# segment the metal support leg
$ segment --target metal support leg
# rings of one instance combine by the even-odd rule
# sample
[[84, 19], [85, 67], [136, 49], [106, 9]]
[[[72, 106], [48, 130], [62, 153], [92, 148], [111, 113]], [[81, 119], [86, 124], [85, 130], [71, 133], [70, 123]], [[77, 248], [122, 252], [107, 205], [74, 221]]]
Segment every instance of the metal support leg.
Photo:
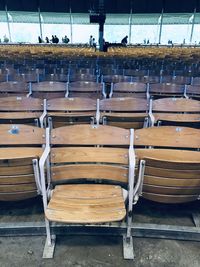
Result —
[[51, 237], [51, 241], [50, 245], [49, 242], [48, 237], [46, 240], [44, 249], [43, 254], [43, 258], [48, 259], [49, 259], [53, 258], [54, 254], [55, 247], [56, 241], [56, 237], [57, 236], [53, 235]]
[[132, 236], [127, 237], [126, 233], [124, 236], [123, 234], [123, 253], [124, 259], [131, 260], [135, 259], [134, 258], [133, 240]]
[[193, 221], [196, 227], [200, 227], [200, 213], [196, 212], [192, 213], [192, 215]]

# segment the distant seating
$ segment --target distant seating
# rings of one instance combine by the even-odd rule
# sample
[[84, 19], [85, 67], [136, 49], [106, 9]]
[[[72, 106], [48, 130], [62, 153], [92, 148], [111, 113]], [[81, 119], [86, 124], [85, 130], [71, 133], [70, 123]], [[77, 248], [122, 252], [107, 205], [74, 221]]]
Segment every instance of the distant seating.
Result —
[[200, 85], [186, 85], [186, 88], [185, 93], [187, 97], [192, 98], [199, 100], [200, 100]]

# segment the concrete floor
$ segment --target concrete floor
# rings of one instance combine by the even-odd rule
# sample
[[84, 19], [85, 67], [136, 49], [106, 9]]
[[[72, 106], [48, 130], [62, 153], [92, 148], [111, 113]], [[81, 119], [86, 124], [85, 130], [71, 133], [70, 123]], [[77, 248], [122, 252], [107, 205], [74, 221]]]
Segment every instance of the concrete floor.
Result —
[[[122, 250], [122, 238], [114, 236], [58, 236], [55, 251], [54, 259], [42, 259], [42, 255], [45, 241], [45, 236], [30, 236], [25, 237], [0, 237], [0, 267], [39, 267], [43, 266], [54, 267], [105, 267], [109, 266], [118, 267], [187, 267], [200, 267], [200, 242], [181, 241], [145, 238], [134, 238], [134, 245], [136, 257], [134, 261], [127, 261], [123, 259]], [[193, 226], [191, 211], [199, 211], [199, 202], [192, 203], [187, 205], [155, 205], [155, 203], [142, 200], [136, 206], [134, 210], [134, 222], [141, 222], [175, 224], [189, 226]], [[13, 223], [23, 221], [39, 221], [43, 220], [43, 211], [40, 198], [32, 201], [13, 203], [0, 203], [0, 223], [11, 222]]]
[[45, 237], [13, 237], [15, 238], [6, 237], [0, 238], [0, 267], [38, 267], [45, 266], [52, 267], [56, 266], [63, 267], [108, 267], [106, 266], [125, 267], [131, 266], [138, 267], [200, 267], [200, 242], [189, 242], [155, 239], [134, 238], [134, 242], [136, 257], [134, 261], [123, 260], [122, 253], [122, 241], [120, 237], [88, 236], [58, 236], [57, 241], [54, 259], [42, 259], [42, 252], [45, 240]]

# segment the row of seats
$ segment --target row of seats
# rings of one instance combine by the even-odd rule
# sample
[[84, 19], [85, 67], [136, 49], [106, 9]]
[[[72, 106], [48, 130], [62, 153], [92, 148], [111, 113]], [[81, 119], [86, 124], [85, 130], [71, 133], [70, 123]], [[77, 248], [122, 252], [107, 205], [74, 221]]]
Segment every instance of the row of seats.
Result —
[[161, 83], [149, 84], [137, 82], [120, 82], [112, 83], [108, 87], [104, 82], [100, 83], [84, 81], [80, 81], [68, 83], [60, 82], [55, 82], [50, 81], [50, 82], [29, 83], [21, 82], [0, 82], [0, 97], [15, 95], [24, 95], [47, 99], [61, 97], [76, 97], [74, 96], [90, 97], [94, 99], [101, 98], [121, 97], [130, 96], [138, 98], [145, 98], [149, 99], [151, 97], [157, 98], [166, 97], [177, 97], [179, 96], [192, 98], [199, 99], [200, 95], [200, 91], [199, 86], [186, 85], [186, 86], [179, 85], [167, 83]]
[[89, 98], [83, 98], [79, 97], [71, 98], [57, 98], [48, 100], [44, 100], [36, 98], [18, 97], [5, 97], [0, 98], [0, 123], [26, 123], [44, 127], [46, 125], [54, 128], [65, 125], [88, 123], [107, 124], [130, 129], [131, 128], [137, 129], [139, 128], [163, 124], [168, 125], [172, 124], [199, 127], [200, 117], [200, 101], [184, 98], [165, 98], [149, 101], [145, 99], [128, 97], [122, 98], [115, 98], [96, 100]]
[[34, 82], [51, 81], [66, 82], [83, 81], [87, 81], [100, 82], [98, 81], [109, 83], [114, 82], [112, 83], [121, 82], [133, 82], [156, 83], [171, 83], [183, 85], [187, 84], [188, 85], [200, 85], [200, 78], [198, 77], [179, 76], [163, 75], [148, 75], [140, 76], [136, 75], [136, 76], [131, 75], [117, 74], [102, 75], [96, 74], [84, 73], [76, 72], [71, 74], [67, 73], [51, 73], [43, 74], [32, 71], [34, 72], [15, 74], [0, 74], [0, 82], [16, 81], [27, 82]]
[[25, 125], [0, 124], [0, 201], [24, 200], [41, 194], [43, 200], [47, 237], [47, 246], [53, 246], [51, 231], [51, 222], [58, 223], [87, 225], [92, 224], [103, 225], [110, 228], [112, 222], [124, 222], [126, 226], [126, 233], [123, 240], [127, 246], [132, 247], [132, 235], [131, 231], [133, 216], [133, 206], [138, 200], [141, 195], [145, 198], [156, 202], [167, 203], [185, 203], [199, 199], [200, 191], [200, 151], [200, 129], [172, 126], [163, 126], [139, 129], [135, 131], [107, 125], [77, 125], [60, 127], [51, 130]]

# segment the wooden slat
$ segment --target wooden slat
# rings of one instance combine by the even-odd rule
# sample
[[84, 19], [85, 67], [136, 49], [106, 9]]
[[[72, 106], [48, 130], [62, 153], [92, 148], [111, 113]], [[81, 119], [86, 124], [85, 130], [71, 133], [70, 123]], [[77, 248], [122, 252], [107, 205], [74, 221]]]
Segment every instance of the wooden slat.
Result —
[[29, 199], [33, 198], [37, 196], [37, 194], [36, 190], [32, 191], [21, 192], [5, 193], [0, 193], [0, 201], [17, 201]]
[[0, 111], [42, 111], [43, 109], [43, 102], [41, 99], [33, 98], [29, 98], [22, 96], [18, 97], [12, 96], [14, 97], [6, 97], [0, 98]]
[[189, 94], [196, 95], [200, 95], [200, 93], [199, 86], [195, 85], [187, 85], [186, 94], [187, 94], [191, 95]]
[[24, 93], [28, 93], [28, 87], [27, 83], [23, 82], [12, 81], [10, 82], [1, 82], [0, 85], [0, 93], [5, 92], [10, 92], [8, 93], [15, 92]]
[[[178, 163], [180, 162], [185, 163], [199, 163], [200, 165], [200, 152], [198, 151], [177, 150], [174, 151], [173, 149], [172, 149], [136, 149], [135, 151], [137, 158], [141, 159], [143, 158], [147, 158], [147, 157], [158, 160], [162, 160], [167, 162], [174, 161]], [[183, 171], [184, 169], [184, 164], [181, 164]], [[186, 169], [188, 169], [188, 165], [186, 165]], [[166, 168], [167, 168], [166, 164], [165, 167]]]
[[[166, 178], [185, 179], [199, 179], [200, 175], [200, 167], [199, 163], [195, 164], [195, 166], [190, 166], [190, 164], [187, 164], [187, 167], [183, 168], [181, 167], [186, 164], [184, 163], [182, 164], [176, 163], [176, 166], [174, 163], [174, 168], [168, 169], [173, 166], [169, 163], [166, 169], [165, 166], [161, 165], [157, 165], [160, 167], [145, 166], [145, 173], [146, 175], [162, 177]], [[198, 170], [197, 168], [198, 165]]]
[[73, 82], [69, 83], [69, 91], [76, 92], [97, 92], [102, 91], [103, 87], [104, 86], [100, 83], [97, 83], [93, 81], [75, 81], [77, 82]]
[[102, 162], [122, 164], [127, 165], [128, 163], [128, 149], [118, 148], [93, 147], [87, 148], [89, 147], [70, 147], [64, 148], [58, 147], [60, 148], [52, 148], [51, 151], [51, 162], [54, 163], [60, 163], [67, 162], [65, 163], [76, 162], [94, 162], [94, 158], [96, 162]]
[[[23, 124], [15, 125], [4, 124], [0, 125], [0, 137], [1, 135], [0, 141], [0, 145], [26, 145], [31, 144], [29, 145], [36, 144], [44, 144], [45, 142], [45, 130], [37, 127], [26, 125], [21, 125]], [[11, 128], [16, 126], [18, 128], [19, 132], [18, 134], [12, 134], [10, 131], [13, 129]]]
[[200, 114], [180, 114], [164, 113], [153, 113], [154, 119], [155, 117], [155, 122], [159, 121], [157, 120], [164, 121], [179, 122], [183, 122], [187, 123], [187, 122], [191, 123], [195, 122], [199, 123], [200, 121]]
[[184, 179], [176, 178], [176, 176], [170, 178], [166, 176], [167, 177], [163, 177], [146, 175], [144, 177], [144, 183], [147, 185], [163, 186], [170, 187], [196, 187], [200, 188], [200, 178], [198, 179], [191, 179], [190, 175], [188, 178]]
[[35, 179], [34, 174], [18, 175], [17, 174], [12, 176], [8, 176], [8, 173], [7, 175], [3, 175], [5, 176], [0, 175], [0, 185], [11, 185], [22, 184], [35, 183]]
[[32, 86], [32, 91], [35, 92], [55, 92], [66, 91], [66, 83], [61, 82], [47, 81], [43, 81], [45, 82], [33, 83]]
[[86, 98], [81, 98], [78, 97], [74, 98], [62, 98], [52, 99], [48, 101], [47, 106], [47, 110], [50, 111], [92, 111], [92, 110], [96, 111], [96, 101], [92, 99]]
[[119, 92], [146, 92], [146, 85], [145, 83], [133, 82], [119, 82], [114, 84], [113, 93], [121, 91]]
[[148, 103], [146, 99], [144, 99], [127, 97], [125, 98], [116, 98], [104, 99], [100, 101], [100, 110], [105, 111], [120, 111], [122, 112], [127, 111], [132, 112], [147, 111], [148, 109]]
[[143, 190], [144, 192], [148, 192], [158, 194], [162, 194], [179, 195], [193, 195], [200, 194], [200, 187], [184, 187], [164, 186], [158, 186], [154, 185], [144, 184], [143, 186]]
[[160, 147], [158, 146], [169, 147], [191, 148], [200, 148], [200, 130], [187, 127], [164, 126], [163, 126], [159, 127], [155, 127], [147, 128], [140, 129], [135, 131], [135, 145], [142, 146], [155, 146]]
[[15, 147], [13, 148], [0, 148], [0, 166], [6, 167], [13, 166], [22, 166], [31, 164], [33, 158], [37, 158], [41, 156], [43, 152], [43, 148], [22, 147]]
[[[126, 214], [121, 187], [108, 185], [67, 185], [63, 186], [56, 186], [55, 190], [48, 206], [45, 212], [47, 218], [52, 221], [74, 223], [96, 223], [116, 221], [120, 221], [124, 218]], [[115, 203], [112, 201], [115, 200]]]
[[79, 144], [86, 145], [121, 145], [127, 145], [130, 143], [129, 136], [129, 131], [127, 130], [115, 127], [102, 125], [97, 127], [93, 127], [90, 125], [74, 125], [72, 126], [60, 127], [52, 130], [51, 138], [51, 142], [52, 144], [75, 145]]
[[[52, 174], [52, 180], [55, 181], [63, 180], [92, 179], [98, 180], [100, 179], [118, 182], [123, 183], [127, 183], [128, 173], [128, 169], [124, 167], [118, 166], [111, 166], [103, 164], [76, 164], [72, 165], [56, 166], [51, 168]], [[95, 157], [94, 160], [95, 162]]]
[[36, 190], [36, 184], [34, 183], [29, 183], [25, 184], [18, 184], [2, 185], [1, 183], [0, 188], [0, 193], [5, 193], [18, 192], [31, 191]]
[[144, 122], [145, 121], [139, 122], [126, 122], [120, 121], [122, 122], [112, 121], [107, 121], [106, 124], [107, 125], [118, 127], [124, 128], [127, 129], [139, 129], [143, 128]]
[[0, 112], [0, 119], [5, 120], [9, 120], [13, 121], [19, 119], [17, 120], [33, 119], [37, 118], [38, 119], [42, 114], [42, 112]]
[[200, 112], [200, 102], [196, 100], [189, 99], [183, 98], [163, 98], [165, 99], [161, 99], [155, 100], [153, 101], [153, 105], [152, 110], [158, 112], [196, 112]]
[[[12, 165], [5, 167], [1, 167], [0, 165], [0, 178], [1, 180], [2, 176], [9, 175], [24, 175], [33, 173], [33, 166], [31, 165], [14, 166], [14, 168]], [[24, 164], [24, 163], [20, 161], [22, 160], [19, 161], [23, 164]]]
[[169, 203], [173, 204], [180, 203], [185, 203], [197, 200], [198, 199], [198, 195], [164, 195], [160, 194], [148, 193], [144, 192], [142, 196], [147, 199], [150, 200], [157, 202], [164, 203]]
[[150, 94], [154, 93], [163, 94], [178, 94], [176, 93], [180, 94], [184, 92], [184, 87], [181, 85], [174, 84], [170, 83], [154, 83], [156, 84], [151, 84], [150, 89]]

